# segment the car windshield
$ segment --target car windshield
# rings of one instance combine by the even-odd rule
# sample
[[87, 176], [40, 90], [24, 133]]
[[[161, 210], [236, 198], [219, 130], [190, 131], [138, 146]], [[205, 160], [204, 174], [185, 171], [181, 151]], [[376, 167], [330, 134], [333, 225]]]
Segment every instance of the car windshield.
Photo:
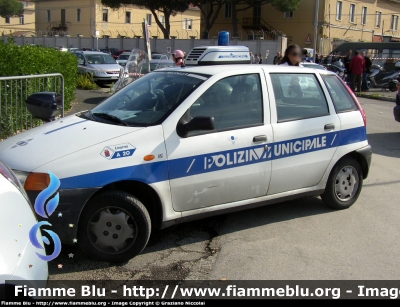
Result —
[[87, 54], [85, 56], [88, 64], [116, 64], [116, 62], [112, 56], [108, 54]]
[[129, 58], [129, 54], [124, 54], [122, 55], [121, 55], [117, 58], [120, 60], [128, 60]]
[[102, 103], [83, 115], [85, 118], [106, 123], [130, 126], [147, 126], [159, 124], [183, 101], [206, 80], [208, 76], [178, 72], [153, 72], [144, 76], [124, 87]]

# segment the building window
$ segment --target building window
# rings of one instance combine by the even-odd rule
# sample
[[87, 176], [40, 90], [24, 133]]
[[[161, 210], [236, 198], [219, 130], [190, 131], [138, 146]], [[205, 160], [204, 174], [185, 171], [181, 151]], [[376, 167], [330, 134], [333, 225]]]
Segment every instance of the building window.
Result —
[[131, 22], [131, 12], [130, 11], [126, 11], [126, 19], [125, 23], [126, 23], [130, 24]]
[[47, 10], [47, 22], [51, 22], [51, 11], [49, 10]]
[[24, 7], [27, 7], [28, 6], [28, 2], [26, 1], [24, 1], [23, 4]]
[[342, 19], [342, 8], [343, 4], [342, 1], [338, 1], [337, 3], [336, 18], [337, 20], [341, 21]]
[[391, 30], [396, 31], [398, 30], [398, 22], [399, 16], [395, 15], [392, 15], [391, 28]]
[[20, 15], [19, 17], [19, 21], [22, 26], [24, 23], [24, 15]]
[[5, 22], [6, 24], [10, 24], [10, 17], [8, 16], [9, 17], [5, 17]]
[[188, 30], [192, 30], [192, 24], [193, 20], [191, 19], [184, 18], [183, 25], [183, 29]]
[[147, 14], [146, 17], [147, 22], [150, 27], [152, 24], [152, 14]]
[[81, 20], [81, 9], [77, 9], [77, 22], [80, 22]]
[[378, 12], [377, 10], [376, 15], [376, 27], [379, 28], [381, 27], [381, 24], [382, 12]]
[[352, 23], [356, 22], [355, 21], [355, 15], [356, 5], [354, 4], [350, 4], [350, 10], [349, 21]]
[[165, 17], [164, 16], [160, 16], [160, 22], [164, 27], [165, 25]]
[[108, 22], [108, 9], [103, 9], [102, 12], [102, 21], [104, 22]]
[[225, 2], [224, 18], [229, 19], [232, 17], [232, 4], [231, 2], [227, 2], [226, 4]]
[[362, 7], [362, 19], [361, 21], [362, 25], [366, 25], [367, 15], [367, 7]]
[[284, 12], [284, 18], [293, 18], [294, 14], [294, 11], [286, 11], [288, 12]]

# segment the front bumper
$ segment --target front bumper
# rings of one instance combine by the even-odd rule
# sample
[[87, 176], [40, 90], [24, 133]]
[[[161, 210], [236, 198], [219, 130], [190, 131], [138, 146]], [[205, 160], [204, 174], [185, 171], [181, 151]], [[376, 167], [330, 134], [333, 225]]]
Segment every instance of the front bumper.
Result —
[[98, 76], [94, 75], [93, 78], [94, 81], [117, 81], [119, 79], [119, 75], [113, 75], [105, 76], [107, 75]]
[[[89, 188], [85, 189], [67, 189], [59, 191], [59, 204], [53, 214], [47, 219], [38, 216], [38, 220], [46, 220], [53, 226], [47, 228], [53, 230], [59, 237], [62, 243], [65, 244], [74, 244], [73, 240], [77, 238], [79, 217], [84, 206], [87, 202], [99, 188]], [[40, 192], [34, 192], [28, 191], [27, 193], [30, 200], [34, 205], [37, 196]], [[48, 227], [42, 226], [43, 230]]]

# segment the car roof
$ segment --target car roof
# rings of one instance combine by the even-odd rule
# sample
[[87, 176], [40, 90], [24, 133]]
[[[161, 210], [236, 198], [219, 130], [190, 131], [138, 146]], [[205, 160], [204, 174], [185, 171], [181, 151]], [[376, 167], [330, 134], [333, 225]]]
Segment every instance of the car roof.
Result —
[[88, 54], [102, 54], [100, 55], [108, 54], [100, 51], [77, 51], [77, 53]]
[[173, 60], [165, 59], [153, 59], [149, 62], [165, 63], [174, 63], [174, 62]]
[[[314, 73], [317, 71], [315, 69], [304, 67], [297, 67], [280, 65], [262, 64], [255, 65], [253, 64], [240, 64], [232, 65], [229, 64], [225, 65], [196, 66], [174, 67], [164, 68], [159, 71], [177, 71], [181, 72], [184, 71], [190, 73], [195, 73], [207, 75], [217, 75], [226, 72], [226, 71], [239, 72], [243, 71], [243, 69], [254, 68], [258, 69], [263, 68], [264, 71], [271, 73], [291, 73], [295, 72], [300, 73]], [[318, 74], [330, 75], [337, 75], [336, 74], [327, 70], [317, 70]]]

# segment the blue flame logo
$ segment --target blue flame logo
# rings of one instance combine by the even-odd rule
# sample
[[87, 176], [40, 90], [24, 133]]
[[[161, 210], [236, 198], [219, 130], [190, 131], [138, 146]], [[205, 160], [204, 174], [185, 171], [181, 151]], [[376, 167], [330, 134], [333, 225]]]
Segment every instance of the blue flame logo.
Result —
[[[36, 213], [40, 216], [44, 218], [50, 217], [57, 207], [59, 203], [59, 194], [58, 190], [60, 186], [60, 181], [52, 172], [48, 172], [50, 179], [50, 183], [48, 187], [44, 190], [40, 192], [35, 201], [34, 208]], [[40, 259], [46, 261], [50, 261], [56, 258], [60, 254], [61, 250], [61, 242], [57, 234], [50, 230], [44, 229], [48, 234], [51, 238], [54, 244], [54, 250], [52, 254], [47, 256], [42, 254], [36, 253]], [[52, 226], [49, 222], [46, 221], [39, 222], [32, 227], [29, 233], [29, 237], [32, 245], [39, 249], [44, 249], [37, 239], [37, 233], [41, 226], [45, 225]], [[49, 240], [46, 236], [42, 236], [42, 241], [47, 245], [51, 244]]]

